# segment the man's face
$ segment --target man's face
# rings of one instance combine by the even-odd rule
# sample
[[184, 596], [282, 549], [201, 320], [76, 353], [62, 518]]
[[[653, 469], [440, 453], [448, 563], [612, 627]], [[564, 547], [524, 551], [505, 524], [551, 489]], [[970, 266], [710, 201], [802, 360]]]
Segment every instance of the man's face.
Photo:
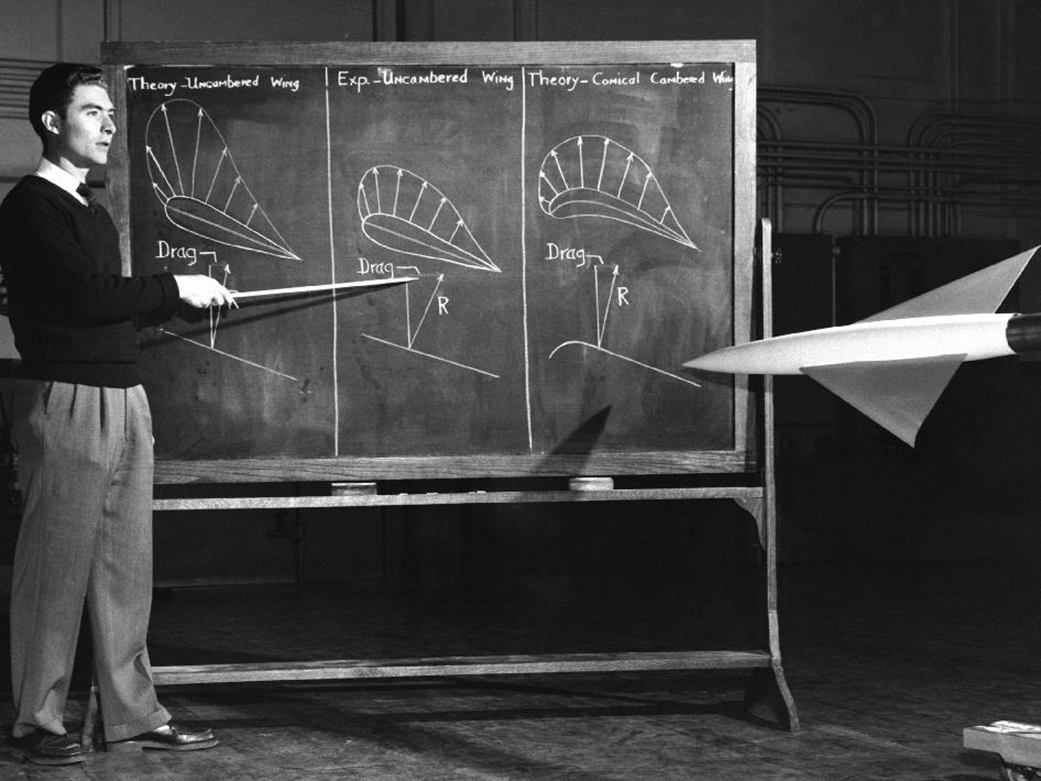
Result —
[[107, 161], [110, 147], [115, 130], [113, 105], [105, 88], [98, 85], [80, 85], [75, 88], [64, 116], [53, 115], [45, 124], [56, 131], [51, 149], [58, 156], [67, 160], [77, 168], [86, 169], [96, 165], [104, 165]]

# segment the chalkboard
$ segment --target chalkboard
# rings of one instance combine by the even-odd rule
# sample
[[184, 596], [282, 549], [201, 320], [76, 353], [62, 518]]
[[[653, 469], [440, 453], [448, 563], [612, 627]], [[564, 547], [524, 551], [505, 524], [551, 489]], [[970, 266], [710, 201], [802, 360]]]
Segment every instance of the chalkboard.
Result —
[[120, 113], [123, 152], [109, 168], [110, 185], [133, 273], [208, 273], [239, 292], [411, 276], [409, 284], [250, 299], [239, 309], [144, 329], [141, 338], [160, 471], [232, 480], [249, 475], [374, 477], [455, 476], [748, 471], [754, 464], [747, 390], [729, 380], [691, 375], [680, 368], [683, 360], [748, 337], [754, 200], [754, 44], [745, 42], [616, 44], [196, 44], [105, 44]]

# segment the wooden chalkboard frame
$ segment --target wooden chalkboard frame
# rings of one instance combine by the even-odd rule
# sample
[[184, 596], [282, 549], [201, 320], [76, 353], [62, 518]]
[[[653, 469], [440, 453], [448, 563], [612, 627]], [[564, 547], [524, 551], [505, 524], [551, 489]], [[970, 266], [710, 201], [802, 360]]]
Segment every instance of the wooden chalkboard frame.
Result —
[[[154, 509], [165, 513], [184, 511], [378, 507], [508, 503], [597, 502], [730, 499], [755, 519], [763, 552], [765, 625], [762, 630], [762, 647], [750, 650], [710, 650], [620, 653], [571, 653], [559, 654], [376, 659], [357, 659], [164, 666], [154, 668], [155, 683], [160, 686], [269, 682], [478, 675], [711, 669], [750, 670], [743, 706], [755, 716], [777, 721], [788, 730], [799, 731], [797, 708], [785, 677], [780, 651], [778, 610], [775, 459], [772, 379], [766, 376], [762, 382], [762, 466], [755, 484], [668, 488], [618, 489], [602, 483], [591, 490], [512, 490], [405, 493], [377, 493], [360, 489], [371, 484], [333, 486], [332, 495], [163, 498], [153, 502]], [[762, 219], [758, 245], [763, 338], [772, 336], [772, 305], [771, 294], [772, 238], [769, 220]]]
[[[102, 54], [121, 126], [107, 172], [110, 203], [121, 234], [125, 269], [130, 272], [130, 190], [126, 124], [127, 92], [126, 67], [138, 65], [199, 66], [239, 65], [328, 66], [363, 65], [484, 65], [488, 66], [634, 64], [669, 62], [694, 62], [732, 66], [734, 75], [733, 246], [733, 337], [735, 344], [751, 339], [753, 324], [753, 261], [755, 237], [755, 117], [756, 76], [755, 41], [485, 43], [132, 43], [103, 43]], [[579, 475], [748, 474], [758, 470], [754, 397], [743, 377], [734, 383], [734, 448], [722, 450], [603, 452], [588, 454], [496, 454], [439, 456], [294, 458], [280, 457], [219, 460], [160, 460], [156, 465], [156, 483], [244, 483], [294, 481], [326, 481], [575, 476]]]

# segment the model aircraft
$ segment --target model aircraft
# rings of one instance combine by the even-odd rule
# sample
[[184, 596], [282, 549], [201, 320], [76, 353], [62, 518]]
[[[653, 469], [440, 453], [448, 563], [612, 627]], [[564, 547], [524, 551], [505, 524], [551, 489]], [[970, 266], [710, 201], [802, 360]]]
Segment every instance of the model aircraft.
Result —
[[732, 374], [806, 374], [913, 447], [920, 427], [962, 362], [1041, 351], [1041, 314], [998, 314], [994, 313], [1040, 247], [1036, 247], [853, 324], [783, 335], [721, 349], [684, 363], [685, 368]]

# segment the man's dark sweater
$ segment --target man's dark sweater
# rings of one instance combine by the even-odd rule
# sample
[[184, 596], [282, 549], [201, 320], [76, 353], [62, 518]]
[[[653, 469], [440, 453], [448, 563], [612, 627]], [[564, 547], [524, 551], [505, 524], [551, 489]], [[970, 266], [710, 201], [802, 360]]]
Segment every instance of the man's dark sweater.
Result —
[[130, 387], [142, 382], [137, 357], [135, 318], [146, 318], [161, 321], [171, 317], [179, 301], [178, 284], [171, 274], [131, 277], [122, 277], [118, 233], [108, 213], [101, 206], [86, 207], [74, 196], [39, 176], [25, 176], [0, 204], [0, 259], [8, 288], [10, 321], [22, 363], [22, 377], [106, 387]]

